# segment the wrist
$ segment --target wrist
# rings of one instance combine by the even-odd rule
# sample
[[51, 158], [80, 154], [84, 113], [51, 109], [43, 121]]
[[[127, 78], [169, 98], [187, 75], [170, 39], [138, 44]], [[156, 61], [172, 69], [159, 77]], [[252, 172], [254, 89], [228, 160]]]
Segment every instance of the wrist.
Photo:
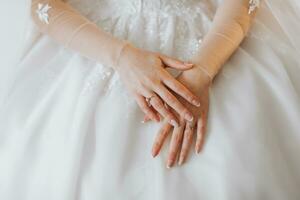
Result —
[[214, 56], [216, 55], [210, 55], [212, 54], [206, 55], [205, 52], [207, 52], [203, 50], [198, 52], [200, 53], [198, 54], [191, 59], [191, 62], [194, 63], [196, 69], [198, 69], [199, 73], [203, 73], [203, 72], [207, 73], [208, 76], [211, 76], [212, 81], [219, 71], [220, 67], [222, 66], [220, 62], [218, 62], [219, 59]]
[[126, 41], [121, 41], [120, 47], [119, 47], [115, 53], [115, 57], [112, 67], [113, 65], [113, 67], [116, 71], [119, 67], [121, 58], [124, 56], [125, 52], [129, 49], [130, 45], [130, 43]]
[[195, 71], [198, 71], [198, 73], [203, 74], [203, 73], [207, 75], [211, 80], [212, 82], [214, 78], [218, 73], [219, 69], [219, 68], [211, 64], [204, 61], [193, 61], [193, 62], [195, 66]]
[[[109, 66], [115, 69], [116, 69], [118, 60], [119, 60], [120, 56], [121, 53], [122, 55], [123, 48], [129, 43], [125, 40], [121, 40], [105, 32], [101, 32], [106, 36], [104, 40], [102, 37], [98, 39], [90, 49], [90, 51], [95, 52], [97, 52], [97, 55], [96, 60], [101, 63], [105, 65]], [[95, 48], [92, 47], [94, 46]]]
[[191, 80], [196, 87], [199, 86], [211, 85], [212, 81], [211, 77], [196, 65], [193, 65], [195, 66], [191, 69], [183, 72], [182, 74], [186, 79]]

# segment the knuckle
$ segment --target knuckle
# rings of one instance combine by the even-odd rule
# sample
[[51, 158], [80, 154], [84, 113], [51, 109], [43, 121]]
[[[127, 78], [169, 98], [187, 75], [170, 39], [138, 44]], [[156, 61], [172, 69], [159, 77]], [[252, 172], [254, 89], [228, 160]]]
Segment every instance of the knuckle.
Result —
[[173, 114], [169, 111], [167, 111], [166, 118], [169, 119], [173, 119], [174, 118]]
[[162, 102], [156, 102], [156, 108], [162, 110], [164, 109], [164, 106]]
[[168, 94], [165, 96], [166, 101], [173, 104], [176, 100], [175, 99], [172, 95]]
[[155, 142], [154, 145], [156, 147], [160, 147], [161, 145], [161, 141], [159, 140]]
[[143, 79], [144, 84], [142, 85], [151, 86], [153, 86], [151, 87], [159, 85], [161, 82], [161, 81], [158, 77], [154, 75], [149, 75], [151, 76], [145, 76]]
[[177, 154], [177, 153], [176, 149], [172, 149], [170, 152], [170, 154], [169, 154], [171, 159], [175, 159], [175, 158]]
[[183, 107], [182, 107], [180, 112], [183, 117], [185, 117], [185, 115], [189, 114], [189, 112], [187, 108]]
[[188, 147], [183, 147], [181, 151], [182, 151], [182, 156], [184, 156], [185, 157], [188, 151]]
[[178, 92], [184, 92], [184, 89], [180, 86], [177, 84], [173, 83], [174, 90]]

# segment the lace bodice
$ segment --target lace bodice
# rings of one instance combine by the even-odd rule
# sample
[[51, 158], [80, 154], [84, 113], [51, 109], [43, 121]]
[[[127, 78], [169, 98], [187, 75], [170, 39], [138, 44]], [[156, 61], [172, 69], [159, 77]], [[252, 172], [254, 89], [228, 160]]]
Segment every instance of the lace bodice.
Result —
[[207, 9], [211, 9], [216, 4], [217, 0], [84, 0], [86, 1], [78, 0], [69, 0], [68, 2], [84, 12], [89, 13], [97, 9], [102, 16], [104, 15], [111, 14], [110, 11], [113, 10], [115, 11], [113, 15], [114, 16], [110, 15], [110, 17], [117, 17], [123, 15], [134, 15], [143, 12], [143, 14], [168, 16], [169, 15], [183, 16], [188, 17], [194, 16], [203, 8]]

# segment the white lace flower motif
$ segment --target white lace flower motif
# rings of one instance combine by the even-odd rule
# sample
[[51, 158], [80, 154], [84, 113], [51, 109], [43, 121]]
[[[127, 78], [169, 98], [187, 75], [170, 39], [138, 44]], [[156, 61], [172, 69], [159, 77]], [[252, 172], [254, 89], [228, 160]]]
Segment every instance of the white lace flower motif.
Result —
[[248, 13], [251, 14], [254, 10], [260, 6], [260, 0], [249, 0], [249, 9]]
[[49, 24], [49, 17], [48, 12], [51, 8], [48, 4], [42, 5], [44, 4], [38, 4], [38, 10], [37, 8], [36, 12], [38, 15], [39, 19], [43, 22], [47, 24]]

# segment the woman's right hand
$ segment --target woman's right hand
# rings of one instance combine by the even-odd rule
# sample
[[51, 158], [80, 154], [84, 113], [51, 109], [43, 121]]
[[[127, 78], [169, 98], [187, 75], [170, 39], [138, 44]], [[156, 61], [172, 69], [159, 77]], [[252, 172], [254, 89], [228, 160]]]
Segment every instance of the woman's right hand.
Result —
[[178, 126], [179, 122], [173, 113], [166, 107], [168, 106], [172, 107], [177, 112], [179, 116], [189, 121], [193, 121], [193, 114], [174, 96], [170, 90], [182, 97], [190, 103], [198, 107], [200, 106], [200, 99], [173, 77], [165, 68], [168, 67], [180, 70], [186, 70], [192, 68], [193, 64], [182, 62], [159, 53], [151, 52], [137, 48], [127, 43], [124, 47], [120, 56], [116, 70], [119, 74], [125, 86], [135, 98], [142, 111], [153, 120], [160, 121], [158, 113], [164, 117], [168, 122], [174, 126]]

